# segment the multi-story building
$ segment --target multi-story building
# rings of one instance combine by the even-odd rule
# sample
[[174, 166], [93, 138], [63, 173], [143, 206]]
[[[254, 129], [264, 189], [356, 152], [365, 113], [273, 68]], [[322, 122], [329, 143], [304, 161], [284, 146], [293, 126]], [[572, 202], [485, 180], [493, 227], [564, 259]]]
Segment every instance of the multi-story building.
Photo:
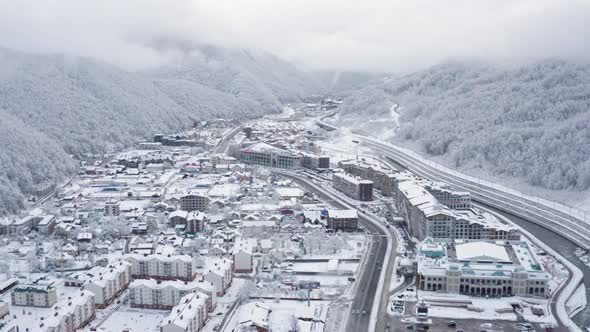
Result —
[[343, 169], [349, 174], [373, 181], [374, 185], [374, 188], [381, 191], [384, 196], [392, 196], [394, 192], [395, 171], [379, 164], [372, 163], [362, 160], [346, 160], [338, 163], [339, 167]]
[[206, 304], [208, 296], [204, 293], [196, 292], [185, 295], [180, 301], [180, 303], [173, 308], [169, 316], [162, 321], [160, 329], [161, 332], [199, 332], [206, 322], [208, 310]]
[[13, 306], [22, 306], [43, 307], [47, 308], [53, 306], [57, 301], [57, 293], [55, 287], [48, 285], [32, 285], [18, 285], [11, 291], [11, 301]]
[[207, 304], [208, 309], [211, 310], [215, 307], [216, 301], [216, 293], [212, 285], [206, 282], [198, 282], [194, 281], [188, 282], [177, 280], [162, 281], [153, 279], [137, 279], [132, 282], [129, 287], [129, 298], [131, 307], [154, 309], [163, 309], [168, 310], [179, 304], [181, 299], [188, 294], [196, 292], [202, 292], [208, 295]]
[[358, 229], [358, 211], [354, 209], [333, 209], [327, 211], [327, 227], [335, 231], [341, 230], [348, 231], [354, 230]]
[[228, 260], [225, 259], [217, 261], [211, 263], [205, 267], [205, 271], [203, 275], [205, 281], [210, 282], [215, 287], [218, 296], [224, 295], [227, 289], [230, 286], [233, 279], [232, 268], [232, 262]]
[[167, 255], [155, 254], [147, 255], [131, 254], [126, 256], [126, 260], [131, 263], [131, 274], [133, 278], [149, 279], [150, 278], [162, 280], [178, 280], [192, 281], [196, 275], [196, 257], [192, 257], [188, 255]]
[[56, 224], [56, 220], [55, 216], [51, 215], [44, 215], [37, 225], [37, 228], [38, 232], [45, 235], [49, 235], [53, 233]]
[[85, 273], [85, 275], [90, 277], [84, 284], [84, 288], [95, 294], [94, 301], [98, 308], [103, 308], [115, 300], [116, 297], [127, 288], [131, 280], [131, 265], [128, 261], [120, 260], [104, 267], [98, 266]]
[[234, 243], [233, 252], [233, 271], [240, 273], [248, 273], [252, 272], [253, 268], [253, 252], [256, 245], [256, 239], [249, 239], [237, 238]]
[[59, 302], [54, 313], [46, 318], [39, 322], [39, 327], [41, 331], [54, 332], [73, 332], [81, 329], [94, 319], [95, 315], [94, 293], [83, 290], [66, 299]]
[[119, 202], [115, 201], [106, 201], [104, 207], [104, 215], [107, 216], [119, 216], [120, 212], [120, 206]]
[[326, 169], [330, 168], [330, 160], [329, 156], [320, 155], [322, 156], [320, 156], [312, 154], [303, 154], [302, 159], [302, 163], [303, 167], [314, 169]]
[[177, 210], [170, 213], [169, 218], [169, 222], [171, 227], [174, 227], [178, 225], [182, 225], [186, 226], [187, 219], [189, 213], [186, 211], [181, 210]]
[[240, 159], [243, 163], [248, 164], [259, 165], [268, 167], [287, 168], [287, 169], [301, 167], [302, 165], [302, 159], [300, 155], [262, 142], [248, 146], [240, 151]]
[[373, 182], [369, 180], [365, 180], [358, 177], [354, 176], [344, 173], [335, 173], [333, 176], [333, 187], [337, 190], [352, 198], [356, 200], [363, 201], [369, 201], [373, 200]]
[[421, 240], [427, 237], [438, 239], [479, 239], [502, 240], [520, 240], [520, 234], [514, 227], [500, 222], [497, 218], [490, 214], [470, 209], [452, 210], [438, 201], [425, 187], [422, 183], [409, 179], [405, 179], [396, 184], [397, 191], [395, 197], [398, 213], [407, 223], [409, 232], [415, 237]]
[[526, 296], [545, 297], [549, 295], [548, 289], [549, 275], [544, 270], [539, 260], [524, 241], [470, 241], [439, 242], [427, 237], [420, 245], [417, 254], [417, 271], [416, 284], [421, 290], [454, 293], [481, 296], [508, 296], [513, 295]]
[[443, 183], [433, 183], [429, 182], [425, 184], [425, 188], [440, 202], [451, 209], [458, 210], [468, 210], [472, 208], [471, 200], [471, 196], [469, 192], [461, 191], [456, 191], [452, 190], [449, 186]]
[[190, 192], [180, 197], [180, 209], [188, 212], [193, 211], [205, 211], [209, 204], [209, 199], [204, 193], [198, 192], [200, 193], [194, 192]]
[[186, 228], [185, 228], [187, 233], [192, 233], [192, 234], [203, 231], [205, 226], [205, 222], [207, 221], [207, 216], [204, 212], [198, 211], [193, 211], [188, 214], [186, 221]]

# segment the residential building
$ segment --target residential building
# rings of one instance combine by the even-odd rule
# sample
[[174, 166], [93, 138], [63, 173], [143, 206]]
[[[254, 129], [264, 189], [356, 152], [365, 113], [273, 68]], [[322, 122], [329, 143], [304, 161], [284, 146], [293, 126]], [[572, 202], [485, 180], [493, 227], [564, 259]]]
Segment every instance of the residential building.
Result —
[[393, 170], [380, 164], [374, 163], [364, 160], [346, 160], [338, 163], [338, 166], [350, 174], [356, 176], [372, 181], [374, 184], [374, 189], [380, 190], [384, 196], [392, 196], [394, 192], [394, 184], [396, 171]]
[[107, 201], [104, 206], [104, 215], [107, 216], [119, 216], [120, 212], [120, 205], [118, 201]]
[[203, 275], [204, 280], [212, 284], [215, 288], [218, 296], [224, 295], [227, 289], [230, 286], [233, 279], [232, 268], [232, 262], [228, 260], [224, 259], [212, 262], [205, 267], [205, 271]]
[[333, 187], [337, 190], [352, 198], [356, 200], [363, 201], [369, 201], [373, 200], [373, 182], [369, 180], [364, 180], [358, 177], [353, 176], [345, 173], [335, 173], [333, 176]]
[[520, 234], [513, 226], [502, 223], [494, 216], [488, 213], [471, 209], [452, 210], [438, 201], [425, 187], [422, 183], [409, 179], [404, 179], [396, 184], [397, 191], [395, 197], [398, 214], [406, 221], [410, 234], [421, 240], [430, 237], [437, 239], [479, 239], [502, 240], [520, 240]]
[[177, 210], [170, 213], [169, 218], [169, 222], [171, 227], [175, 227], [178, 225], [185, 225], [186, 227], [186, 223], [188, 216], [189, 212], [181, 210]]
[[14, 287], [11, 293], [11, 301], [13, 306], [22, 306], [43, 307], [48, 308], [54, 305], [57, 301], [57, 293], [55, 288], [50, 285], [35, 285], [29, 284], [27, 285], [18, 285]]
[[174, 280], [176, 279], [188, 281], [192, 281], [196, 275], [196, 257], [192, 257], [188, 255], [167, 255], [155, 254], [147, 255], [131, 254], [126, 256], [126, 260], [131, 263], [131, 274], [133, 278], [149, 279], [150, 278], [162, 280]]
[[205, 222], [207, 221], [207, 216], [204, 212], [198, 211], [193, 211], [188, 213], [186, 224], [185, 231], [192, 234], [203, 231], [205, 226]]
[[83, 328], [91, 321], [95, 318], [95, 312], [94, 293], [84, 290], [81, 291], [59, 302], [54, 313], [39, 322], [39, 326], [41, 330], [49, 332], [74, 332]]
[[427, 238], [421, 243], [417, 252], [417, 271], [416, 284], [421, 290], [464, 294], [480, 296], [508, 296], [515, 295], [524, 296], [545, 297], [549, 296], [548, 285], [551, 276], [544, 270], [540, 261], [524, 241], [482, 241], [478, 240], [470, 241], [457, 240], [452, 242], [443, 242]]
[[283, 149], [261, 142], [249, 146], [241, 150], [240, 155], [240, 159], [243, 163], [270, 167], [287, 168], [287, 169], [301, 167], [302, 165], [302, 160], [301, 156], [288, 150]]
[[162, 321], [160, 329], [161, 332], [198, 332], [205, 325], [207, 318], [207, 306], [206, 304], [208, 296], [204, 293], [196, 292], [185, 295], [180, 301], [180, 303], [173, 308], [169, 316]]
[[337, 231], [341, 230], [345, 231], [358, 230], [358, 211], [354, 209], [332, 209], [327, 211], [327, 227], [332, 230]]
[[330, 161], [329, 157], [324, 155], [320, 156], [313, 154], [303, 154], [302, 159], [302, 163], [303, 167], [314, 169], [326, 169], [330, 168]]
[[441, 183], [432, 183], [430, 182], [425, 184], [425, 188], [440, 202], [451, 209], [458, 210], [467, 210], [472, 209], [471, 196], [469, 192], [452, 190], [447, 184]]
[[51, 215], [44, 215], [40, 221], [38, 222], [37, 227], [38, 232], [45, 235], [51, 235], [53, 232], [56, 224], [56, 220], [55, 216]]
[[213, 286], [209, 282], [204, 282], [172, 280], [164, 281], [152, 279], [136, 279], [129, 286], [129, 296], [130, 306], [136, 308], [161, 309], [168, 310], [179, 304], [181, 299], [188, 294], [196, 292], [200, 292], [204, 293], [208, 296], [207, 301], [208, 310], [213, 310], [216, 304], [216, 293]]
[[103, 308], [115, 300], [117, 296], [127, 288], [131, 280], [131, 265], [128, 261], [120, 260], [104, 267], [98, 266], [86, 272], [80, 279], [84, 278], [84, 276], [91, 276], [84, 284], [84, 288], [95, 294], [94, 301], [98, 308]]
[[257, 241], [251, 238], [247, 239], [238, 238], [234, 243], [233, 252], [233, 271], [239, 273], [248, 273], [252, 272], [253, 268], [253, 255], [254, 249], [257, 245]]
[[204, 193], [200, 192], [190, 192], [180, 197], [180, 210], [189, 211], [187, 212], [194, 211], [204, 211], [207, 209], [209, 202], [209, 198]]

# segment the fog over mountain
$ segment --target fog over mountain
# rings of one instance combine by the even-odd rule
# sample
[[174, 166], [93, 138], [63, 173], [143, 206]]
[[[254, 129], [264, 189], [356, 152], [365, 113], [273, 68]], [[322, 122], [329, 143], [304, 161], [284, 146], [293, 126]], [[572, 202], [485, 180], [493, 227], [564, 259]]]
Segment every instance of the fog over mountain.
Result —
[[221, 117], [228, 118], [249, 118], [282, 111], [283, 103], [319, 91], [319, 86], [311, 76], [269, 54], [258, 52], [207, 47], [193, 50], [181, 63], [144, 72], [129, 72], [117, 67], [90, 59], [59, 55], [33, 55], [7, 49], [0, 49], [0, 130], [2, 149], [0, 156], [0, 213], [13, 212], [22, 206], [23, 193], [30, 192], [32, 185], [46, 179], [59, 180], [71, 174], [75, 165], [69, 155], [79, 156], [84, 153], [100, 153], [118, 150], [159, 132], [167, 133], [189, 127], [194, 121]]
[[497, 65], [479, 62], [447, 63], [408, 75], [382, 80], [355, 92], [345, 100], [340, 119], [341, 124], [360, 128], [411, 148], [423, 154], [440, 157], [451, 166], [466, 170], [482, 169], [485, 173], [525, 180], [530, 184], [550, 189], [585, 190], [590, 188], [590, 66], [554, 59], [527, 64]]
[[[151, 134], [185, 128], [194, 120], [215, 117], [252, 117], [279, 111], [284, 103], [300, 100], [304, 96], [326, 92], [348, 96], [348, 114], [377, 117], [382, 111], [392, 116], [391, 103], [401, 104], [398, 139], [430, 154], [446, 156], [451, 163], [470, 168], [490, 167], [494, 173], [527, 178], [530, 183], [550, 188], [587, 189], [585, 147], [571, 148], [585, 143], [584, 110], [587, 66], [574, 64], [590, 61], [590, 29], [586, 29], [590, 3], [577, 0], [558, 2], [547, 0], [494, 1], [402, 1], [374, 0], [343, 5], [341, 1], [290, 1], [258, 0], [244, 2], [147, 0], [143, 1], [0, 1], [0, 47], [0, 97], [0, 135], [5, 136], [0, 161], [7, 166], [0, 169], [1, 192], [15, 195], [1, 195], [0, 209], [14, 211], [23, 193], [43, 178], [63, 178], [74, 169], [68, 154], [117, 150]], [[397, 122], [387, 128], [387, 117], [364, 124], [382, 128], [387, 137], [397, 131]], [[516, 62], [526, 64], [509, 69], [475, 63]], [[38, 157], [39, 163], [17, 155], [21, 147]], [[378, 80], [385, 73], [392, 73], [400, 79]], [[564, 142], [568, 152], [561, 151], [558, 142]], [[543, 62], [548, 56], [561, 61]], [[435, 66], [453, 60], [456, 64]], [[558, 78], [546, 82], [545, 75]], [[59, 165], [48, 165], [56, 159]]]

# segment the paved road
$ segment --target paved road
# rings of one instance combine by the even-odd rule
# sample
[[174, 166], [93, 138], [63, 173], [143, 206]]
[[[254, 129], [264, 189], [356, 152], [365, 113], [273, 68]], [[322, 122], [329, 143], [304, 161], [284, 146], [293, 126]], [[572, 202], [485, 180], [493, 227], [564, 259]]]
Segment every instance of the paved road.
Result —
[[214, 154], [223, 153], [224, 153], [230, 141], [242, 128], [242, 126], [238, 126], [226, 134], [215, 148], [213, 151]]
[[[384, 231], [378, 227], [363, 214], [359, 214], [359, 223], [364, 227], [369, 236], [370, 248], [360, 275], [357, 281], [357, 290], [351, 304], [351, 310], [360, 310], [359, 314], [350, 313], [346, 327], [346, 331], [354, 332], [369, 331], [371, 310], [376, 294], [381, 273], [380, 267], [383, 266], [383, 260], [386, 254], [388, 242], [388, 238]], [[302, 186], [315, 193], [325, 202], [337, 208], [349, 208], [340, 201], [332, 199], [331, 194], [311, 181], [304, 177], [283, 172], [279, 170], [275, 170], [276, 173], [289, 178], [293, 180]], [[384, 331], [385, 323], [383, 318], [386, 314], [390, 280], [393, 268], [393, 262], [395, 255], [391, 254], [390, 262], [387, 266], [387, 271], [380, 303], [377, 324], [375, 330], [380, 331]], [[396, 248], [397, 244], [395, 242], [392, 248]]]
[[[528, 230], [540, 228], [544, 228], [543, 226], [534, 224], [535, 225], [531, 225], [531, 223], [525, 219], [510, 212], [506, 209], [501, 210], [497, 208], [491, 206], [473, 196], [473, 201], [480, 205], [483, 208], [494, 212], [500, 214], [508, 219], [514, 223], [523, 226], [524, 221], [528, 223], [524, 228]], [[557, 299], [563, 290], [563, 287], [554, 294], [553, 295], [551, 303], [551, 310], [553, 315], [556, 320], [558, 327], [554, 330], [559, 331], [565, 331], [568, 329], [564, 327], [564, 323], [562, 322], [560, 317], [556, 314], [557, 310]], [[548, 239], [545, 233], [541, 233], [537, 231], [532, 234], [544, 241]], [[559, 234], [552, 233], [552, 236], [560, 238], [564, 241], [571, 241], [568, 239], [564, 238]], [[570, 274], [568, 279], [565, 283], [569, 283], [573, 276], [572, 271], [568, 270]], [[380, 152], [384, 153], [390, 157], [394, 157], [393, 155], [387, 154], [387, 151], [381, 150]], [[531, 227], [536, 226], [538, 227]]]

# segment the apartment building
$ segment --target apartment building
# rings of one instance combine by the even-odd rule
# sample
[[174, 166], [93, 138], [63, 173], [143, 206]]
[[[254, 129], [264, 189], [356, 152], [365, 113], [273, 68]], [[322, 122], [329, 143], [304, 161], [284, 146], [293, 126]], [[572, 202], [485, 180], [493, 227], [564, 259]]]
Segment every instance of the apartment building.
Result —
[[372, 163], [362, 160], [352, 160], [339, 161], [338, 166], [343, 169], [349, 174], [373, 181], [374, 185], [374, 189], [380, 190], [384, 196], [392, 196], [394, 193], [394, 184], [396, 171], [377, 163]]
[[233, 252], [233, 271], [239, 273], [248, 273], [252, 272], [253, 268], [253, 255], [254, 249], [257, 244], [255, 239], [249, 239], [237, 238], [234, 243]]
[[196, 292], [200, 292], [204, 293], [208, 296], [207, 303], [208, 310], [213, 310], [216, 304], [216, 293], [213, 286], [207, 282], [199, 282], [193, 281], [189, 282], [177, 280], [172, 280], [164, 281], [152, 279], [136, 279], [129, 286], [129, 296], [130, 306], [136, 308], [143, 308], [168, 310], [179, 304], [181, 299], [188, 294]]
[[330, 168], [330, 160], [329, 156], [319, 155], [305, 153], [305, 154], [302, 155], [302, 166], [307, 168], [316, 169], [326, 169]]
[[327, 227], [335, 231], [340, 231], [338, 230], [347, 231], [358, 230], [358, 211], [354, 209], [332, 209], [327, 211]]
[[131, 281], [131, 264], [128, 262], [123, 260], [119, 260], [105, 267], [97, 266], [85, 273], [81, 279], [84, 277], [89, 277], [84, 284], [84, 288], [95, 294], [94, 301], [98, 308], [104, 308], [114, 301], [118, 295], [126, 289]]
[[13, 306], [22, 306], [43, 307], [48, 308], [54, 305], [57, 301], [57, 291], [52, 285], [34, 285], [30, 284], [28, 285], [19, 285], [15, 286], [11, 293], [11, 302]]
[[104, 215], [107, 216], [119, 216], [120, 214], [120, 206], [119, 202], [115, 201], [106, 201], [104, 207]]
[[147, 255], [131, 254], [126, 256], [126, 260], [131, 263], [131, 274], [133, 278], [148, 279], [150, 278], [162, 280], [178, 280], [192, 281], [196, 275], [196, 257], [192, 257], [188, 255], [167, 255], [155, 254]]
[[205, 325], [207, 318], [207, 306], [206, 304], [208, 296], [204, 293], [196, 292], [185, 295], [181, 300], [179, 304], [172, 308], [170, 315], [162, 321], [160, 329], [161, 332], [198, 332]]
[[91, 321], [95, 318], [95, 312], [94, 293], [83, 290], [58, 303], [55, 312], [38, 323], [40, 330], [50, 332], [73, 332], [82, 329]]
[[458, 210], [468, 210], [472, 208], [471, 200], [471, 196], [469, 192], [452, 190], [449, 186], [443, 183], [433, 183], [429, 182], [425, 184], [425, 187], [438, 201], [451, 209]]
[[208, 208], [209, 202], [209, 198], [204, 193], [198, 192], [200, 193], [194, 192], [190, 192], [185, 194], [180, 197], [180, 210], [191, 212], [189, 211], [204, 211]]
[[203, 279], [208, 282], [212, 284], [215, 288], [218, 296], [223, 296], [231, 284], [233, 279], [232, 268], [232, 261], [225, 259], [209, 263], [206, 267], [203, 275]]
[[186, 221], [186, 227], [185, 229], [187, 233], [191, 233], [192, 234], [196, 233], [201, 232], [204, 230], [205, 224], [207, 220], [207, 216], [204, 212], [198, 211], [193, 211], [188, 213]]
[[440, 203], [436, 197], [428, 191], [423, 183], [409, 179], [405, 179], [396, 184], [395, 200], [399, 215], [407, 222], [408, 230], [412, 235], [421, 240], [430, 237], [437, 239], [478, 239], [501, 240], [520, 240], [520, 234], [514, 227], [500, 222], [497, 218], [490, 214], [470, 209], [452, 210]]
[[247, 164], [290, 169], [300, 167], [302, 166], [302, 157], [298, 154], [261, 142], [260, 143], [256, 143], [245, 148], [240, 151], [240, 159], [243, 163]]
[[549, 294], [548, 285], [551, 276], [544, 270], [540, 261], [524, 241], [468, 241], [459, 240], [451, 242], [436, 241], [431, 238], [427, 238], [421, 243], [417, 252], [417, 271], [416, 284], [421, 290], [454, 293], [479, 296], [529, 296], [546, 298]]
[[335, 189], [356, 200], [363, 201], [369, 201], [373, 200], [373, 182], [369, 180], [364, 180], [359, 177], [354, 176], [344, 173], [335, 173], [333, 176], [333, 186]]

